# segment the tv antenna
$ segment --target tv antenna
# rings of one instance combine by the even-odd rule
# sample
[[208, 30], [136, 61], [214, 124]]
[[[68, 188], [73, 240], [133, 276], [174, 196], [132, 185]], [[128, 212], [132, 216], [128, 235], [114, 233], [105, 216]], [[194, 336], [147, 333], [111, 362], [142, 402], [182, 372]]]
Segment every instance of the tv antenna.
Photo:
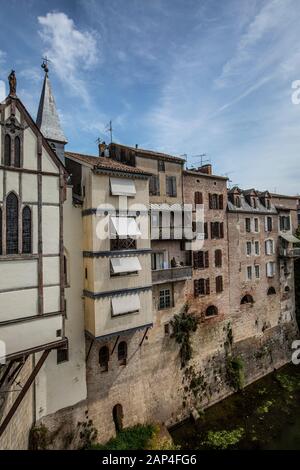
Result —
[[113, 133], [112, 122], [112, 121], [113, 120], [110, 120], [105, 129], [105, 132], [109, 132], [110, 134], [110, 140], [112, 144]]

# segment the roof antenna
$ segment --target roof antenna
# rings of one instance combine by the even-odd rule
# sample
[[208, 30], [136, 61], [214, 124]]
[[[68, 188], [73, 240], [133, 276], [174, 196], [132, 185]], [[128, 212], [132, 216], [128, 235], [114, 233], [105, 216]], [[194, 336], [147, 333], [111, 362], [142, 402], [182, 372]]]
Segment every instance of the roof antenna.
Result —
[[112, 144], [113, 129], [112, 128], [112, 121], [110, 120], [105, 129], [105, 132], [110, 132], [110, 140]]

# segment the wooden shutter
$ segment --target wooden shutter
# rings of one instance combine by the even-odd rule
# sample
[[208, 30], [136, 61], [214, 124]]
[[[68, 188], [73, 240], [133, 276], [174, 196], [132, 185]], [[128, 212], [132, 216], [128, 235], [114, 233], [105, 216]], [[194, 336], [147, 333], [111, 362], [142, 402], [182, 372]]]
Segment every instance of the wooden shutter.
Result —
[[203, 204], [203, 197], [202, 193], [197, 191], [194, 196], [195, 196], [194, 198], [195, 202], [195, 206], [197, 204]]
[[212, 194], [209, 193], [209, 208], [212, 209]]
[[220, 223], [219, 228], [220, 226], [220, 238], [224, 238], [224, 223], [222, 223], [224, 222]]
[[211, 238], [215, 238], [215, 235], [214, 222], [211, 222]]
[[207, 250], [205, 253], [205, 257], [204, 266], [205, 268], [209, 267], [209, 253]]
[[204, 224], [204, 238], [207, 239], [208, 239], [208, 225], [206, 221]]
[[206, 295], [209, 295], [210, 293], [210, 281], [208, 277], [205, 281], [205, 291]]
[[219, 209], [221, 209], [222, 211], [223, 207], [223, 195], [219, 195]]
[[194, 280], [194, 297], [200, 296], [199, 295], [199, 284], [198, 280]]

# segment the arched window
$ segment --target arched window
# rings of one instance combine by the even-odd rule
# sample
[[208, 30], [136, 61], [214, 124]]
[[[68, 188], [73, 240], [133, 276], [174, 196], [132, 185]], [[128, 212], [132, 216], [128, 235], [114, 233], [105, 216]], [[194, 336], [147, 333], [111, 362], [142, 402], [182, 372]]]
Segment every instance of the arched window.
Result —
[[21, 164], [21, 150], [20, 139], [18, 136], [15, 138], [14, 145], [15, 145], [14, 152], [15, 152], [14, 165], [15, 167], [20, 168]]
[[26, 205], [23, 209], [22, 214], [22, 252], [25, 253], [31, 253], [32, 251], [32, 226], [31, 213], [31, 209], [27, 206]]
[[276, 293], [276, 291], [274, 287], [269, 287], [268, 292], [267, 290], [267, 295], [275, 295]]
[[109, 348], [106, 346], [104, 346], [100, 348], [99, 353], [99, 363], [102, 370], [102, 372], [104, 372], [108, 371], [109, 355]]
[[6, 202], [6, 250], [7, 254], [18, 254], [18, 198], [14, 193], [10, 193], [7, 197]]
[[216, 306], [212, 305], [208, 307], [207, 307], [205, 315], [207, 317], [215, 316], [218, 315], [218, 310]]
[[119, 343], [118, 348], [118, 359], [121, 363], [121, 365], [126, 365], [127, 355], [127, 343], [124, 341], [123, 341]]
[[253, 304], [254, 302], [253, 297], [251, 295], [247, 294], [241, 299], [241, 305], [246, 304]]
[[5, 136], [4, 149], [4, 165], [10, 166], [11, 164], [11, 139], [10, 135], [6, 134]]

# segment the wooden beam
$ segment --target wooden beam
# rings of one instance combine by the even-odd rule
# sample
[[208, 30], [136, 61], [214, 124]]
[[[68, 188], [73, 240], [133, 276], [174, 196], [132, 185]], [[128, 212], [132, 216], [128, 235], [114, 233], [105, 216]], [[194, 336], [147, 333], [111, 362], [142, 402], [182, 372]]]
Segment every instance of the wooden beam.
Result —
[[120, 337], [120, 335], [118, 335], [113, 348], [111, 354], [112, 356], [114, 352]]
[[51, 350], [45, 350], [39, 360], [17, 397], [3, 421], [0, 426], [0, 437], [1, 437], [11, 420], [18, 408], [31, 385], [34, 381], [37, 375], [48, 356]]
[[143, 343], [149, 329], [149, 327], [147, 327], [147, 328], [139, 345], [139, 347], [141, 347]]
[[4, 371], [3, 375], [0, 380], [0, 390], [5, 381], [9, 373], [11, 368], [15, 361], [13, 360], [11, 360], [7, 366], [5, 371]]

